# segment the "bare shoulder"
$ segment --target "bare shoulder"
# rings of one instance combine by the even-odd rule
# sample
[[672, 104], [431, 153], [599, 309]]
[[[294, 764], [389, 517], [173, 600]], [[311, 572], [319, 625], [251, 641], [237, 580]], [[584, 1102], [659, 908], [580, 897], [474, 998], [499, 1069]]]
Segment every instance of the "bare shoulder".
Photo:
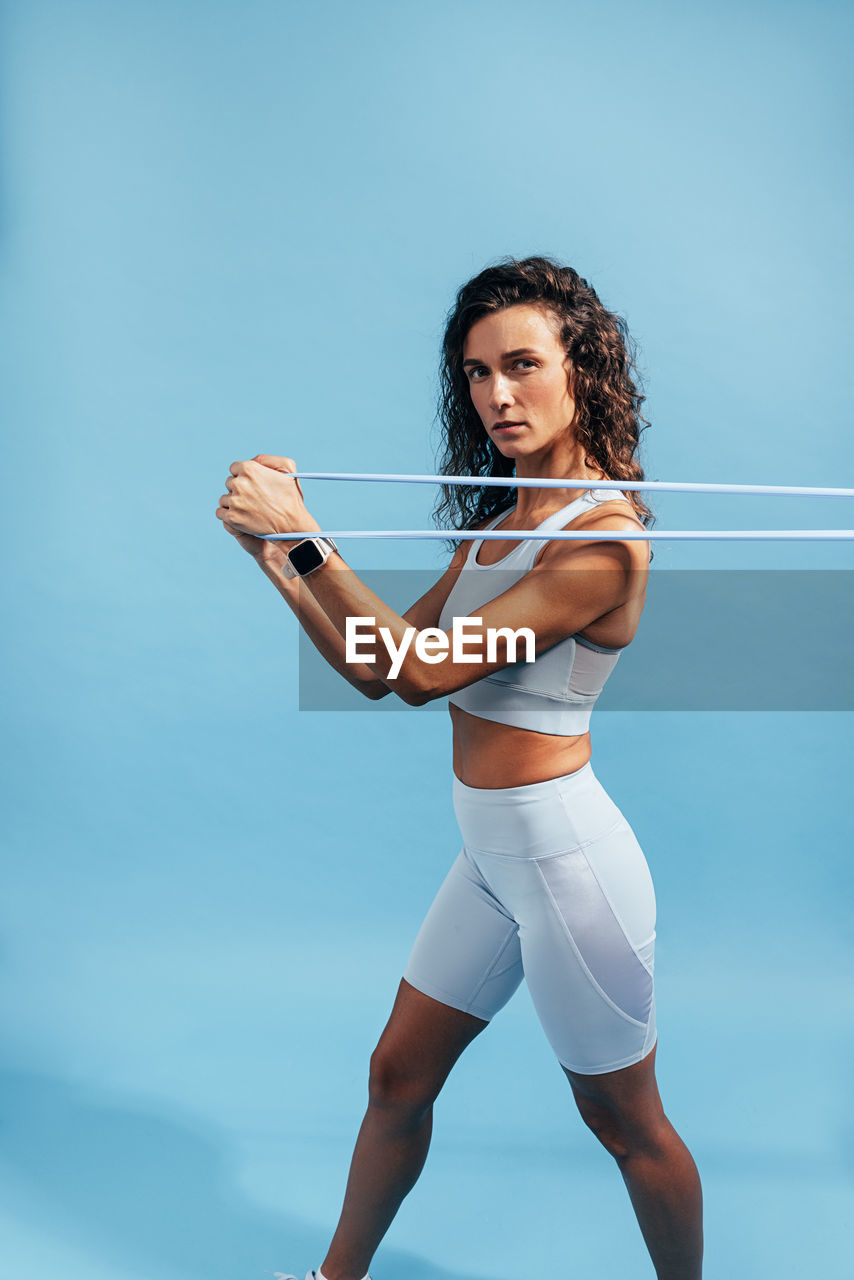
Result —
[[600, 503], [573, 522], [572, 527], [585, 528], [613, 528], [618, 529], [626, 526], [626, 522], [639, 531], [643, 531], [645, 527], [632, 504], [624, 499], [607, 499]]
[[[553, 566], [583, 559], [587, 561], [591, 553], [604, 561], [621, 562], [625, 568], [633, 570], [649, 570], [649, 542], [634, 538], [625, 541], [617, 539], [565, 540], [549, 543], [543, 557]], [[579, 531], [588, 529], [592, 532], [631, 530], [644, 531], [645, 527], [631, 503], [624, 498], [606, 499], [568, 523], [564, 528]]]

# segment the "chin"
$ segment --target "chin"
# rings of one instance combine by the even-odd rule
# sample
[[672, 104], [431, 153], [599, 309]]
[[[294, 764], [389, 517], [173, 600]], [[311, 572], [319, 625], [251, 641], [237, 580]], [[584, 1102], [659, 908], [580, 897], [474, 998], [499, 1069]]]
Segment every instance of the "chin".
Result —
[[522, 447], [522, 442], [518, 440], [514, 441], [508, 439], [504, 441], [498, 440], [493, 437], [492, 441], [498, 451], [504, 456], [514, 457], [526, 452]]

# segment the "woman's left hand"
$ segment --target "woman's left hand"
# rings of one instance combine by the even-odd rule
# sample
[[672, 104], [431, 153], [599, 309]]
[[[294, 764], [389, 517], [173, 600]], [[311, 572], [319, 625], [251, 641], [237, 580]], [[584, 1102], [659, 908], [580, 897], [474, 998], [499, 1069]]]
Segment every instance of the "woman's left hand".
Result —
[[257, 455], [252, 460], [232, 462], [226, 482], [227, 493], [221, 496], [216, 515], [242, 532], [250, 534], [282, 534], [292, 531], [320, 531], [320, 526], [306, 509], [299, 481], [290, 474], [297, 470], [293, 459], [268, 455]]

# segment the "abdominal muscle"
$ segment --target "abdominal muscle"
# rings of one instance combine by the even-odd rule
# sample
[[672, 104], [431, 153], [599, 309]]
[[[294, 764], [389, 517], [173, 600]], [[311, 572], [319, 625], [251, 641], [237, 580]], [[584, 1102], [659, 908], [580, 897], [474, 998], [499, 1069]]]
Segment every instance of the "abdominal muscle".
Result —
[[583, 767], [592, 756], [590, 732], [570, 737], [546, 734], [511, 726], [479, 717], [448, 703], [453, 729], [453, 772], [463, 784], [477, 788], [489, 789], [526, 785], [565, 775]]

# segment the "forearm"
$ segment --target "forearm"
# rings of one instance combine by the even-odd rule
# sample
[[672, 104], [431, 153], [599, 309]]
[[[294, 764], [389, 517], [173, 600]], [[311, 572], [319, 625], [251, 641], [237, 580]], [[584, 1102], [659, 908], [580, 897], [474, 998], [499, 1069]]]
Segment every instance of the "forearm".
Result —
[[335, 629], [350, 645], [351, 654], [409, 705], [419, 706], [450, 694], [518, 661], [534, 662], [536, 656], [623, 602], [623, 572], [604, 573], [598, 565], [576, 575], [576, 589], [556, 601], [552, 574], [533, 572], [478, 608], [476, 616], [454, 617], [450, 631], [431, 621], [444, 612], [444, 604], [437, 598], [418, 626], [408, 620], [418, 613], [415, 605], [403, 617], [376, 595], [335, 552], [303, 581]]
[[307, 579], [286, 579], [282, 570], [287, 551], [276, 546], [275, 552], [268, 552], [266, 561], [257, 558], [256, 562], [291, 609], [305, 632], [323, 658], [358, 691], [374, 701], [385, 696], [391, 691], [364, 663], [345, 663], [345, 641], [310, 591], [306, 590]]
[[[412, 634], [418, 630], [392, 609], [363, 582], [337, 553], [333, 552], [322, 566], [305, 577], [303, 581], [329, 623], [334, 627], [340, 644], [344, 647], [348, 621], [357, 618], [374, 619], [360, 624], [358, 646], [374, 656], [362, 658], [364, 668], [410, 705], [421, 705], [426, 699], [427, 682], [435, 669], [420, 661], [411, 647]], [[389, 641], [400, 656], [395, 659], [389, 647]]]

